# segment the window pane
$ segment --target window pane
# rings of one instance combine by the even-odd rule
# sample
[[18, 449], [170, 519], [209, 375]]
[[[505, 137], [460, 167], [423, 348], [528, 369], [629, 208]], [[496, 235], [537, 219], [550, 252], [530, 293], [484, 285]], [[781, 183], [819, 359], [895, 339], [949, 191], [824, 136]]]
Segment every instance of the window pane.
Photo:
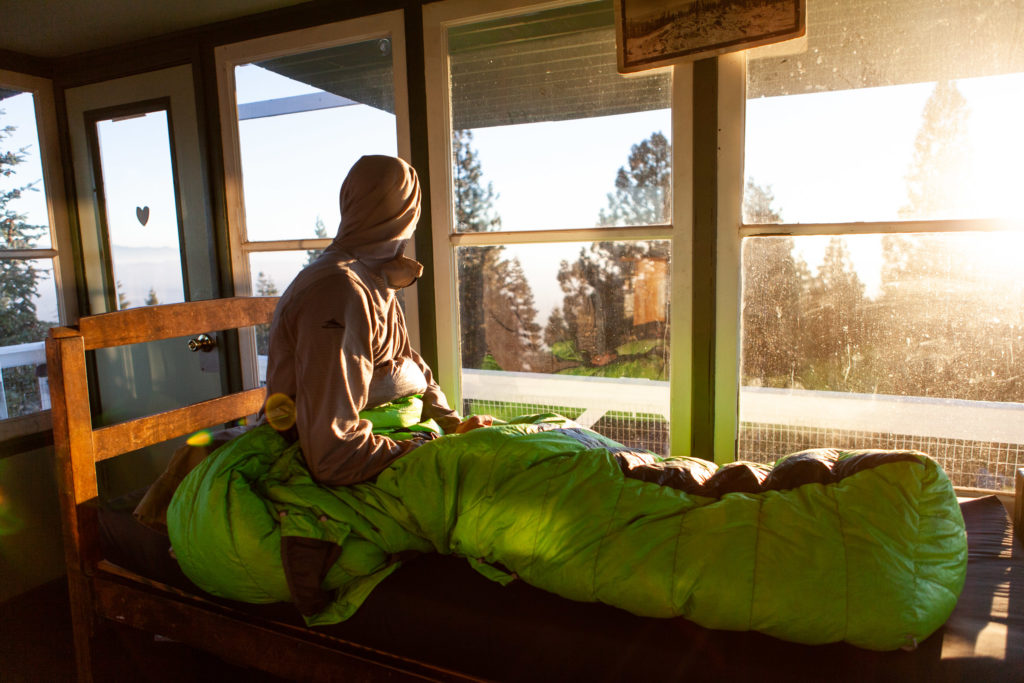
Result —
[[627, 78], [616, 73], [613, 3], [609, 0], [462, 26], [449, 30], [453, 142], [454, 222], [457, 231], [517, 230], [667, 223], [670, 217], [671, 137], [669, 71], [660, 71]]
[[468, 411], [507, 415], [552, 410], [566, 415], [626, 443], [667, 452], [669, 312], [669, 243], [665, 241], [471, 247], [457, 249], [464, 395]]
[[[844, 3], [807, 0], [807, 38], [748, 51], [748, 70], [745, 166], [749, 185], [744, 214], [746, 223], [791, 223], [1020, 216], [1017, 189], [1024, 185], [1024, 130], [1019, 124], [1019, 113], [1024, 107], [1024, 59], [1016, 29], [1024, 19], [1024, 7], [1019, 3], [991, 3], [986, 0], [916, 3], [895, 10], [886, 0]], [[774, 196], [777, 204], [769, 211], [757, 197], [766, 192]]]
[[49, 408], [49, 396], [47, 387], [44, 340], [50, 327], [58, 325], [57, 296], [51, 259], [0, 259], [0, 419], [27, 414]]
[[186, 301], [179, 238], [179, 219], [167, 111], [160, 111], [98, 121], [96, 125], [101, 162], [107, 233], [110, 247], [118, 309]]
[[761, 237], [744, 239], [741, 422], [740, 458], [767, 460], [810, 446], [916, 448], [938, 458], [957, 485], [996, 488], [1011, 486], [1014, 467], [1024, 464], [1024, 290], [1018, 255], [1024, 250], [1024, 232], [961, 234], [863, 235], [848, 237]]
[[235, 71], [247, 236], [252, 241], [334, 236], [340, 219], [338, 201], [339, 188], [352, 164], [365, 154], [398, 154], [390, 39], [378, 39], [239, 66]]
[[0, 89], [0, 217], [0, 249], [50, 248], [51, 244], [45, 188], [43, 181], [40, 148], [37, 132], [33, 94]]

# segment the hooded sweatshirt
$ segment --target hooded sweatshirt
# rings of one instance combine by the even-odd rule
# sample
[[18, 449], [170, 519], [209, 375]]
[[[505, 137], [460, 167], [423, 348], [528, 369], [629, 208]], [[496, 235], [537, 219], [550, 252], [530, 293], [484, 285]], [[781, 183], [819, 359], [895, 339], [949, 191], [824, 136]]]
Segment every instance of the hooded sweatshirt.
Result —
[[347, 485], [370, 479], [416, 445], [412, 442], [397, 442], [385, 436], [372, 433], [372, 423], [359, 417], [360, 410], [412, 393], [423, 393], [423, 419], [434, 418], [445, 432], [454, 430], [460, 420], [433, 378], [429, 367], [410, 345], [404, 317], [395, 290], [411, 285], [422, 272], [422, 265], [404, 256], [405, 246], [415, 230], [420, 210], [420, 189], [415, 170], [397, 157], [363, 156], [351, 169], [340, 191], [341, 224], [334, 241], [315, 262], [302, 270], [280, 298], [271, 326], [267, 378], [268, 405], [282, 396], [292, 399], [295, 424], [304, 458], [315, 479], [328, 486]]

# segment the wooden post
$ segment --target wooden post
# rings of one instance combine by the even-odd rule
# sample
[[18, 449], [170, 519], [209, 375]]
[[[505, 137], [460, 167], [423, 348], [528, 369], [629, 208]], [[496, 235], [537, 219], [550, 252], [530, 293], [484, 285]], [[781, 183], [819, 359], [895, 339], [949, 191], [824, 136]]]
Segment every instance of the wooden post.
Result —
[[94, 625], [94, 610], [88, 575], [90, 561], [95, 562], [98, 558], [86, 556], [83, 547], [92, 555], [98, 552], [99, 542], [95, 512], [81, 505], [98, 496], [92, 441], [91, 419], [86, 381], [84, 341], [78, 331], [70, 328], [53, 328], [46, 343], [47, 363], [49, 368], [55, 454], [65, 554], [78, 680], [88, 682], [93, 680], [91, 641]]

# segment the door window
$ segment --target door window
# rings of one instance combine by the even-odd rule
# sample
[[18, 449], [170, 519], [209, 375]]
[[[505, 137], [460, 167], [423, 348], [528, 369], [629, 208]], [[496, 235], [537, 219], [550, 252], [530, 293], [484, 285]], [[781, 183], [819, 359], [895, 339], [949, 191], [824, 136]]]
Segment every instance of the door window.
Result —
[[180, 223], [167, 108], [146, 111], [98, 118], [94, 124], [96, 150], [99, 166], [98, 199], [101, 203], [115, 300], [112, 308], [121, 309], [140, 306], [183, 302], [187, 299], [180, 245]]

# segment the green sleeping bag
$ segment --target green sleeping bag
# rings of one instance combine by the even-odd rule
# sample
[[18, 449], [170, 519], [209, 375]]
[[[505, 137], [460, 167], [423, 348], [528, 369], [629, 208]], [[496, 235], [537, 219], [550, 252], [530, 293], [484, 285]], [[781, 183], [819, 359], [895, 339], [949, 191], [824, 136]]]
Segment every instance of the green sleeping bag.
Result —
[[[398, 555], [406, 551], [452, 553], [467, 558], [478, 571], [496, 581], [520, 580], [573, 600], [602, 602], [648, 617], [684, 617], [708, 628], [758, 631], [787, 640], [811, 644], [841, 641], [876, 650], [914, 647], [947, 620], [963, 587], [967, 542], [957, 501], [945, 473], [926, 455], [907, 452], [829, 483], [810, 483], [788, 489], [706, 496], [624, 476], [617, 443], [550, 414], [436, 439], [402, 457], [370, 483], [328, 489], [312, 481], [298, 448], [264, 425], [223, 446], [194, 470], [178, 488], [167, 515], [173, 549], [185, 573], [200, 587], [215, 595], [251, 602], [291, 600], [281, 557], [282, 538], [296, 537], [336, 543], [341, 552], [322, 580], [332, 601], [306, 621], [311, 625], [334, 623], [350, 616], [378, 583], [399, 566]], [[837, 469], [849, 454], [838, 454]]]

